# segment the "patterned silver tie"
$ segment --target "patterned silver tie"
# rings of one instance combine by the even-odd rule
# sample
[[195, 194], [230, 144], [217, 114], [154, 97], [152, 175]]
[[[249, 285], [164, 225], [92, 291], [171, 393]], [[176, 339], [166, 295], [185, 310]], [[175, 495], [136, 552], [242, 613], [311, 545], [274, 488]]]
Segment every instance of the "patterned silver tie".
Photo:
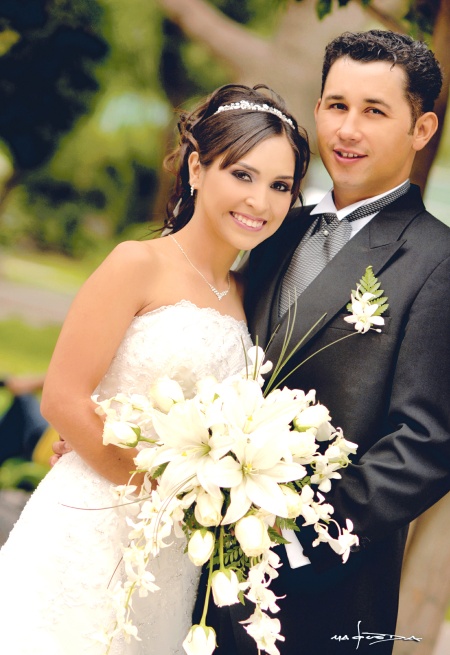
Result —
[[410, 183], [408, 179], [402, 186], [378, 200], [358, 208], [341, 220], [333, 213], [320, 214], [308, 229], [295, 251], [283, 280], [279, 306], [279, 317], [283, 316], [293, 302], [309, 285], [319, 274], [330, 260], [334, 257], [350, 238], [352, 230], [350, 222], [364, 217], [379, 211], [409, 191]]

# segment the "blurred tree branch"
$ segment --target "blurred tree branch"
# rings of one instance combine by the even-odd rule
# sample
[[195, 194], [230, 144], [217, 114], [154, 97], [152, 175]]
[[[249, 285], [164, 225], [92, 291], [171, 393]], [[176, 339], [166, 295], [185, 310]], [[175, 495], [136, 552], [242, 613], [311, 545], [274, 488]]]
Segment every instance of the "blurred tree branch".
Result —
[[[427, 147], [417, 155], [412, 173], [412, 179], [424, 191], [432, 165], [439, 147], [448, 103], [450, 64], [450, 0], [413, 0], [406, 15], [401, 15], [405, 8], [399, 4], [397, 17], [393, 12], [396, 6], [389, 13], [372, 0], [339, 0], [339, 9], [333, 11], [332, 0], [298, 0], [286, 3], [286, 11], [270, 40], [262, 38], [246, 27], [229, 18], [205, 0], [157, 0], [158, 4], [170, 20], [177, 24], [189, 37], [205, 44], [212, 53], [231, 67], [237, 80], [247, 83], [263, 81], [276, 88], [288, 101], [293, 110], [312, 135], [314, 131], [311, 117], [312, 113], [311, 100], [307, 112], [307, 100], [300, 98], [301, 91], [310, 98], [314, 84], [311, 79], [312, 74], [319, 78], [317, 46], [321, 52], [325, 44], [319, 34], [327, 35], [326, 30], [319, 30], [312, 20], [308, 23], [310, 52], [300, 42], [308, 43], [308, 36], [299, 32], [295, 43], [294, 31], [299, 29], [299, 22], [295, 19], [302, 9], [311, 12], [312, 6], [321, 19], [329, 17], [331, 13], [337, 15], [351, 4], [360, 8], [362, 12], [379, 22], [383, 28], [401, 33], [416, 32], [422, 34], [424, 27], [432, 30], [431, 45], [445, 73], [444, 87], [435, 109], [439, 119], [439, 130]], [[308, 62], [308, 67], [300, 68], [303, 60]], [[315, 49], [311, 44], [315, 35], [317, 42]], [[349, 29], [359, 29], [353, 23]], [[343, 30], [337, 29], [331, 38]]]
[[215, 55], [230, 66], [239, 75], [249, 67], [270, 56], [270, 44], [260, 37], [227, 16], [204, 0], [156, 0], [168, 18], [178, 25], [188, 36], [205, 44], [211, 51]]

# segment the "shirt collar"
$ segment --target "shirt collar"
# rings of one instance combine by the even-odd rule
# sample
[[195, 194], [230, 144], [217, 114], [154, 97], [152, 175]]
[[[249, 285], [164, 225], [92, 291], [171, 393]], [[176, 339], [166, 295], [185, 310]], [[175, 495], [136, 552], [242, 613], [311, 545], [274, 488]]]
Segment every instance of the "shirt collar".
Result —
[[393, 188], [383, 193], [373, 197], [359, 201], [337, 211], [335, 206], [332, 193], [333, 189], [329, 190], [324, 197], [311, 212], [311, 215], [314, 215], [326, 213], [335, 213], [340, 221], [341, 220], [353, 211], [362, 206], [375, 201], [383, 197], [402, 186], [407, 180]]

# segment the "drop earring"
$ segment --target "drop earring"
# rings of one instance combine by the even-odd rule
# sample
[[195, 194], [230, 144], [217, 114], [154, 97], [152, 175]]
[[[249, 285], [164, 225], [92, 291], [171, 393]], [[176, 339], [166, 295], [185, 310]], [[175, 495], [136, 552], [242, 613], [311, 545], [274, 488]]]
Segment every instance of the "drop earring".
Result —
[[190, 186], [190, 195], [193, 196], [194, 196], [194, 191], [195, 191], [193, 186], [191, 184]]

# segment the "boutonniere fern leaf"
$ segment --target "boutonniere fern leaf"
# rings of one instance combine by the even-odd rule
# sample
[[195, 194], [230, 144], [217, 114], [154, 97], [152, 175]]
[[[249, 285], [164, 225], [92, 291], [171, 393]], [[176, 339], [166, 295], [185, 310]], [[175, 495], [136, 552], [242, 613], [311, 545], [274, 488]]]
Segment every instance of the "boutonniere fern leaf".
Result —
[[[380, 287], [381, 285], [376, 276], [374, 275], [372, 265], [367, 267], [365, 272], [357, 286], [357, 290], [352, 290], [352, 295], [356, 297], [356, 294], [362, 295], [366, 293], [372, 294], [372, 298], [367, 301], [371, 305], [377, 305], [377, 309], [373, 313], [374, 316], [381, 316], [389, 307], [387, 296], [382, 295], [385, 293]], [[352, 311], [352, 304], [351, 302], [347, 304], [347, 310]]]
[[385, 320], [381, 316], [387, 309], [389, 305], [387, 302], [388, 298], [384, 295], [384, 291], [379, 287], [381, 286], [373, 272], [371, 265], [366, 268], [365, 273], [359, 282], [356, 289], [351, 292], [351, 302], [347, 304], [347, 309], [351, 312], [350, 316], [343, 317], [347, 323], [353, 323], [356, 331], [360, 333], [365, 333], [371, 329], [381, 332], [380, 328], [373, 328], [372, 325], [380, 326], [384, 325]]

